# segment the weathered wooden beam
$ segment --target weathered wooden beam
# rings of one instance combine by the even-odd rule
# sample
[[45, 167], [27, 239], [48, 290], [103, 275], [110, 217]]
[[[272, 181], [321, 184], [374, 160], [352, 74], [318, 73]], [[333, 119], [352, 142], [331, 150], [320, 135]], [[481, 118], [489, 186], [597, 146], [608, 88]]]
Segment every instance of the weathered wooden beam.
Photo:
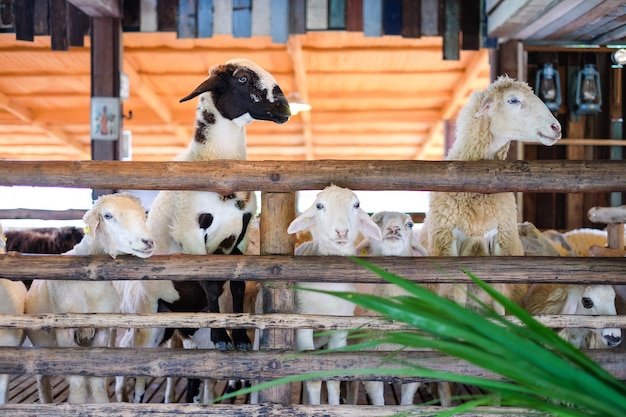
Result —
[[51, 35], [51, 50], [65, 50], [69, 49], [69, 10], [67, 0], [50, 0], [50, 13]]
[[15, 5], [15, 18], [16, 40], [33, 41], [35, 33], [34, 25], [35, 1], [18, 1]]
[[460, 56], [460, 0], [445, 0], [444, 15], [443, 53], [443, 60], [459, 60]]
[[[575, 193], [590, 192], [626, 192], [624, 177], [626, 161], [619, 160], [551, 161], [415, 161], [395, 160], [383, 162], [373, 160], [351, 161], [251, 161], [224, 160], [201, 162], [135, 162], [131, 165], [118, 161], [0, 161], [0, 185], [60, 186], [66, 187], [127, 189], [130, 183], [136, 189], [154, 189], [207, 190], [230, 195], [234, 190], [249, 191], [256, 190], [282, 192], [312, 189], [319, 190], [331, 183], [356, 190], [459, 191], [490, 193], [514, 191]], [[459, 184], [458, 178], [464, 178], [463, 184]]]
[[[21, 280], [34, 278], [96, 281], [107, 280], [201, 280], [274, 281], [284, 283], [296, 280], [303, 282], [342, 282], [381, 283], [385, 281], [372, 271], [358, 265], [350, 258], [339, 256], [248, 256], [228, 257], [216, 255], [156, 255], [144, 260], [130, 256], [118, 256], [115, 260], [105, 256], [79, 257], [51, 255], [19, 254], [13, 253], [0, 256], [3, 278]], [[555, 282], [577, 284], [616, 284], [621, 282], [626, 259], [622, 258], [558, 257], [416, 257], [412, 258], [372, 257], [367, 260], [375, 266], [418, 283], [472, 283], [464, 271], [469, 271], [489, 283], [551, 283]]]
[[75, 6], [86, 14], [91, 17], [98, 17], [121, 18], [122, 16], [119, 0], [66, 0]]

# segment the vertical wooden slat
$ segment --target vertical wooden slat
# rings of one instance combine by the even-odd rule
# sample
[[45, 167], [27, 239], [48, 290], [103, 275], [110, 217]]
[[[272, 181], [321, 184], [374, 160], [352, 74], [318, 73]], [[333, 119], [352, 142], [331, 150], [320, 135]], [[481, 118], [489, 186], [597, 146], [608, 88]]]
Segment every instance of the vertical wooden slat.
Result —
[[[293, 255], [294, 237], [286, 233], [289, 223], [296, 217], [295, 202], [295, 193], [276, 193], [262, 192], [262, 204], [260, 224], [260, 239], [261, 255], [284, 255], [289, 256]], [[294, 292], [291, 287], [294, 283], [277, 283], [268, 282], [262, 284], [261, 291], [263, 313], [270, 314], [293, 313]], [[260, 346], [261, 350], [278, 349], [293, 350], [295, 346], [294, 339], [294, 331], [290, 329], [269, 329], [261, 331]], [[284, 404], [291, 404], [291, 387], [288, 383], [266, 390], [259, 392], [259, 403], [269, 402]]]
[[233, 4], [232, 0], [222, 0], [214, 2], [214, 25], [213, 30], [215, 35], [232, 35], [233, 25]]
[[363, 31], [363, 0], [347, 0], [346, 5], [346, 29], [349, 31]]
[[287, 43], [289, 32], [289, 4], [288, 0], [271, 0], [271, 35], [274, 43]]
[[140, 31], [140, 24], [141, 12], [140, 10], [141, 4], [139, 0], [124, 0], [122, 3], [122, 26], [124, 31]]
[[290, 4], [289, 15], [289, 34], [304, 34], [306, 31], [306, 0], [292, 0], [288, 3]]
[[15, 27], [15, 9], [13, 0], [0, 0], [0, 29], [9, 29]]
[[158, 31], [177, 31], [177, 22], [178, 0], [158, 0], [157, 5], [157, 21]]
[[[91, 43], [91, 97], [119, 97], [120, 89], [120, 78], [122, 55], [121, 39], [122, 35], [121, 20], [114, 18], [92, 18]], [[92, 140], [92, 160], [119, 160], [119, 141], [122, 130], [122, 120], [118, 120], [118, 140]], [[93, 190], [93, 199], [105, 194], [109, 194], [115, 190]], [[120, 109], [118, 114], [123, 114], [120, 100]]]
[[306, 21], [306, 30], [324, 30], [328, 29], [328, 0], [307, 0], [306, 4], [307, 6], [305, 15]]
[[158, 28], [157, 0], [140, 0], [140, 32], [156, 32]]
[[34, 0], [34, 36], [50, 35], [49, 20], [49, 0]]
[[15, 7], [15, 18], [16, 40], [29, 41], [34, 41], [34, 0], [25, 0], [16, 2]]
[[213, 35], [214, 13], [213, 8], [214, 4], [213, 0], [198, 0], [197, 11], [197, 37], [202, 38], [212, 37]]
[[439, 36], [442, 34], [440, 22], [441, 20], [441, 7], [440, 0], [421, 0], [421, 36]]
[[69, 26], [68, 22], [69, 18], [69, 10], [67, 0], [51, 0], [50, 5], [51, 42], [51, 50], [69, 50]]
[[346, 0], [329, 0], [328, 29], [346, 29]]
[[460, 24], [460, 30], [462, 33], [462, 41], [461, 48], [464, 50], [478, 50], [480, 47], [480, 31], [481, 25], [480, 4], [480, 0], [465, 0], [461, 3]]
[[70, 27], [69, 34], [69, 38], [70, 46], [80, 47], [84, 46], [84, 37], [88, 34], [90, 25], [90, 20], [88, 16], [79, 9], [71, 4], [69, 6], [69, 23]]
[[195, 38], [197, 34], [197, 25], [196, 14], [197, 16], [196, 0], [179, 0], [178, 9], [177, 38]]
[[251, 24], [252, 36], [271, 36], [271, 0], [252, 0], [252, 20]]
[[233, 37], [249, 38], [251, 35], [251, 6], [252, 8], [251, 0], [233, 0]]
[[420, 19], [421, 7], [419, 1], [407, 0], [403, 0], [402, 5], [402, 31], [401, 36], [409, 38], [419, 38], [421, 35]]
[[382, 24], [382, 0], [363, 0], [363, 30], [364, 36], [377, 37], [382, 36], [383, 31]]
[[443, 60], [458, 60], [460, 56], [460, 0], [445, 0], [445, 18], [444, 25], [443, 48]]
[[402, 0], [383, 0], [383, 33], [386, 35], [400, 35], [402, 32]]

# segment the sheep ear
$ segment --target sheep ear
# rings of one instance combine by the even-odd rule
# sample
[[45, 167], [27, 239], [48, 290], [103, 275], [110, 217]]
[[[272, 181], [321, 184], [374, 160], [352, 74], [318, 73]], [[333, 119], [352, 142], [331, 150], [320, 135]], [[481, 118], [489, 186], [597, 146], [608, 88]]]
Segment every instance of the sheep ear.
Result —
[[310, 229], [315, 225], [315, 219], [316, 209], [313, 205], [293, 220], [288, 227], [287, 234], [293, 234], [302, 231]]
[[475, 115], [476, 117], [480, 117], [486, 114], [490, 111], [493, 106], [494, 102], [493, 98], [487, 98], [483, 100], [479, 109], [476, 113]]
[[559, 314], [570, 315], [575, 314], [577, 309], [578, 301], [577, 297], [567, 296], [567, 291], [566, 289], [562, 289], [563, 293], [564, 292], [563, 296], [567, 297], [566, 298], [562, 308]]
[[205, 80], [193, 91], [185, 97], [179, 100], [180, 103], [187, 101], [203, 93], [216, 89], [219, 84], [219, 77], [211, 75], [210, 77]]
[[92, 210], [87, 212], [83, 218], [84, 223], [85, 221], [87, 231], [93, 235], [96, 231], [99, 225], [100, 217], [99, 213], [95, 210]]
[[378, 226], [364, 210], [359, 209], [358, 213], [359, 217], [359, 230], [364, 236], [378, 241], [382, 240], [382, 234], [380, 229]]

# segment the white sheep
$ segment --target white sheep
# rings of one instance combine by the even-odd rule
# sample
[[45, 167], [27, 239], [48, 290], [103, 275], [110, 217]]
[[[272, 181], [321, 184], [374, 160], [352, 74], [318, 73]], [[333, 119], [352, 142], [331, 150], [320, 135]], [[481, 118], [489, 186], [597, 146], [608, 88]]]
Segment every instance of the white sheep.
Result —
[[[382, 236], [382, 240], [365, 239], [357, 247], [357, 255], [362, 256], [427, 256], [425, 250], [417, 241], [413, 232], [414, 223], [408, 214], [394, 211], [381, 211], [370, 216], [380, 229]], [[405, 291], [395, 285], [387, 284], [356, 284], [356, 291], [360, 293], [368, 293], [383, 297], [392, 297], [406, 295]], [[367, 393], [373, 405], [385, 405], [384, 390], [385, 383], [381, 381], [363, 381]], [[413, 404], [415, 394], [421, 384], [412, 382], [401, 384], [401, 405]], [[358, 389], [358, 381], [350, 383], [351, 389], [349, 393], [352, 397], [348, 399], [348, 403], [356, 403], [356, 396]], [[355, 316], [371, 316], [375, 313], [358, 306], [355, 310]], [[376, 349], [383, 350], [394, 349], [394, 346], [378, 345]]]
[[[376, 240], [382, 239], [380, 229], [360, 206], [360, 202], [355, 193], [348, 189], [330, 185], [318, 194], [314, 203], [290, 223], [287, 231], [290, 235], [306, 229], [312, 229], [313, 240], [302, 243], [295, 251], [296, 256], [324, 256], [328, 255], [353, 256], [357, 254], [355, 244], [360, 232], [364, 237]], [[355, 304], [335, 297], [308, 291], [296, 290], [294, 312], [301, 314], [314, 314], [344, 316], [354, 316]], [[301, 288], [355, 292], [355, 285], [351, 283], [306, 282], [298, 284]], [[315, 350], [314, 333], [313, 329], [298, 329], [296, 333], [296, 342], [298, 350]], [[305, 381], [304, 386], [306, 391], [307, 403], [320, 405], [321, 381]], [[328, 399], [329, 404], [340, 404], [340, 381], [327, 381]], [[328, 339], [328, 347], [332, 349], [347, 346], [347, 332], [334, 332]]]
[[[581, 315], [616, 315], [615, 299], [617, 295], [612, 285], [577, 285], [555, 284], [533, 284], [526, 295], [523, 305], [525, 309], [534, 315], [546, 314], [551, 315], [558, 314]], [[563, 338], [579, 348], [596, 348], [613, 347], [619, 345], [621, 341], [621, 330], [616, 328], [592, 329], [564, 328], [559, 333]]]
[[[23, 314], [25, 309], [26, 292], [26, 287], [22, 281], [13, 281], [6, 279], [0, 278], [0, 314]], [[0, 332], [0, 346], [21, 346], [24, 340], [25, 333], [21, 330], [16, 330], [2, 329]], [[0, 403], [4, 404], [8, 402], [10, 374], [0, 374]], [[2, 226], [0, 223], [0, 255], [5, 253], [5, 238]]]
[[[233, 59], [224, 64], [212, 67], [208, 78], [180, 102], [199, 96], [196, 112], [194, 137], [186, 149], [175, 159], [181, 161], [205, 161], [225, 159], [244, 160], [246, 156], [246, 137], [245, 126], [255, 120], [285, 123], [290, 117], [289, 103], [271, 74], [253, 62], [245, 59]], [[225, 195], [204, 191], [160, 191], [149, 210], [148, 224], [155, 236], [157, 254], [185, 253], [198, 255], [215, 254], [245, 254], [249, 236], [248, 224], [257, 213], [257, 202], [254, 192], [248, 191]], [[189, 311], [193, 304], [194, 311], [220, 312], [218, 300], [223, 291], [224, 281], [162, 281], [135, 283], [149, 288], [141, 290], [151, 298], [142, 305], [148, 309], [134, 312]], [[232, 339], [225, 329], [214, 328], [210, 333], [212, 344], [219, 349], [251, 349], [251, 343], [245, 329], [232, 329]], [[138, 329], [135, 333], [134, 341], [125, 341], [135, 346], [155, 346], [164, 338], [169, 338], [175, 329]], [[233, 281], [230, 285], [234, 312], [242, 313], [245, 294], [245, 282]], [[198, 329], [179, 329], [187, 338], [186, 347], [198, 347], [190, 337]], [[144, 389], [136, 385], [134, 401], [140, 401]], [[118, 377], [117, 392], [123, 390], [123, 380]], [[172, 290], [182, 294], [180, 298], [171, 299]], [[188, 392], [188, 400], [194, 397], [194, 393]], [[146, 384], [140, 378], [139, 384]]]
[[[83, 218], [87, 226], [88, 232], [80, 242], [64, 254], [69, 256], [90, 255], [108, 255], [115, 259], [118, 255], [128, 254], [143, 258], [153, 255], [155, 246], [152, 234], [146, 226], [146, 213], [138, 198], [129, 193], [122, 193], [101, 196]], [[119, 312], [120, 298], [111, 281], [49, 280], [35, 279], [27, 293], [26, 312], [30, 314], [53, 313], [108, 313]], [[108, 347], [110, 340], [110, 329], [80, 328], [82, 329], [27, 330], [27, 336], [35, 347], [76, 347], [81, 346]], [[92, 401], [101, 403], [109, 401], [104, 377], [93, 377], [71, 376], [69, 380], [70, 390], [68, 401], [72, 403], [84, 403], [88, 401], [90, 392]], [[44, 403], [52, 402], [49, 376], [40, 376], [38, 380], [40, 401]]]

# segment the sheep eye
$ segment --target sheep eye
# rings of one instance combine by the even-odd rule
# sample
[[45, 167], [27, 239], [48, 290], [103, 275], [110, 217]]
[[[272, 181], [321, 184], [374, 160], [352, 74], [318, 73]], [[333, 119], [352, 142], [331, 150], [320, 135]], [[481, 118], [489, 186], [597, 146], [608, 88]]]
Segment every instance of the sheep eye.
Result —
[[324, 208], [323, 204], [321, 203], [317, 203], [316, 205], [316, 209], [321, 210]]
[[103, 216], [103, 218], [108, 220], [113, 218], [113, 215], [110, 213], [104, 213]]
[[246, 83], [248, 79], [247, 78], [246, 76], [242, 76], [238, 78], [238, 82], [242, 84]]
[[354, 202], [354, 208], [357, 209], [360, 207], [360, 202], [356, 202], [355, 204]]
[[411, 222], [409, 223], [407, 223], [407, 227], [409, 228], [413, 228], [414, 224]]
[[592, 299], [588, 297], [583, 297], [582, 300], [582, 304], [584, 308], [589, 309], [590, 309], [594, 307], [594, 303]]
[[518, 98], [514, 97], [509, 99], [508, 98], [508, 103], [513, 104], [520, 104], [521, 102]]

